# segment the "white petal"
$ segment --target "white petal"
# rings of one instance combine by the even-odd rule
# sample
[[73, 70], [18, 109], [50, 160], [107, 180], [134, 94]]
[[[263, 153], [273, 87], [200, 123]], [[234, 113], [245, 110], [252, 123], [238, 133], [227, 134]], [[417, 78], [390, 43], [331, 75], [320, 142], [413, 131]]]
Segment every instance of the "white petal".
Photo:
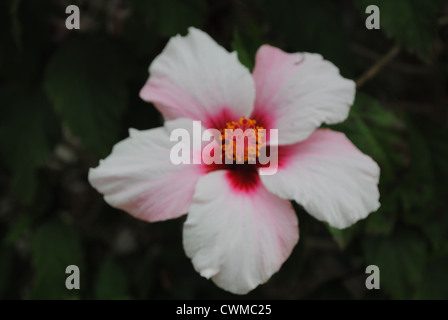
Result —
[[229, 171], [215, 171], [200, 178], [196, 187], [194, 198], [184, 228], [184, 245], [187, 256], [191, 258], [195, 268], [203, 277], [210, 278], [220, 287], [235, 294], [245, 294], [267, 280], [277, 271], [288, 257], [298, 240], [298, 223], [296, 215], [289, 201], [281, 199], [268, 191], [257, 178], [257, 186], [249, 190], [240, 190], [231, 185], [229, 178]]
[[189, 28], [188, 36], [182, 37], [178, 35], [170, 39], [162, 53], [154, 60], [149, 69], [150, 77], [139, 95], [145, 100], [153, 103], [162, 113], [166, 119], [173, 119], [181, 117], [186, 117], [196, 120], [202, 120], [204, 126], [209, 127], [214, 124], [214, 118], [221, 117], [224, 112], [230, 119], [226, 121], [239, 119], [242, 115], [249, 116], [252, 111], [255, 98], [255, 86], [251, 73], [239, 62], [235, 52], [230, 53], [216, 43], [209, 35], [195, 28]]
[[[126, 211], [137, 218], [148, 221], [158, 221], [176, 218], [187, 212], [191, 203], [196, 183], [200, 176], [204, 174], [203, 170], [199, 165], [187, 164], [174, 165], [170, 159], [170, 151], [172, 146], [178, 142], [170, 142], [170, 133], [172, 128], [184, 128], [191, 132], [193, 122], [189, 119], [179, 119], [165, 123], [164, 127], [144, 131], [130, 130], [130, 137], [115, 145], [111, 154], [105, 159], [101, 161], [98, 167], [89, 171], [89, 181], [98, 191], [104, 195], [105, 201], [112, 206]], [[191, 156], [197, 156], [193, 151]]]
[[328, 129], [318, 129], [308, 139], [295, 145], [280, 147], [279, 152], [282, 157], [279, 161], [280, 165], [276, 174], [269, 176], [261, 176], [261, 180], [267, 189], [283, 198], [293, 199], [304, 207], [306, 211], [319, 220], [328, 222], [332, 226], [338, 228], [345, 228], [364, 218], [370, 213], [375, 211], [380, 207], [378, 185], [380, 171], [378, 165], [369, 157], [359, 151], [347, 138], [343, 133], [335, 132]]
[[317, 54], [303, 53], [286, 53], [275, 47], [264, 45], [257, 51], [256, 62], [253, 74], [256, 86], [256, 99], [253, 117], [262, 119], [269, 124], [269, 128], [279, 129], [279, 144], [292, 144], [304, 140], [317, 128], [323, 123], [332, 124], [340, 122], [346, 119], [355, 96], [355, 83], [351, 80], [346, 79], [341, 76], [337, 67]]

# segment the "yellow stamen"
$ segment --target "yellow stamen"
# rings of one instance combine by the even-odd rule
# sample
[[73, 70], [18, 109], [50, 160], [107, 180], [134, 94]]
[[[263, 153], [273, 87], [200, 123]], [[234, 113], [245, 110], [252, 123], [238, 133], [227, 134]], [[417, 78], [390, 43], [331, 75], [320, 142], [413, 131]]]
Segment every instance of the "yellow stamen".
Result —
[[[226, 128], [221, 130], [221, 140], [225, 142], [222, 145], [222, 149], [225, 154], [226, 158], [236, 161], [241, 163], [244, 158], [244, 163], [247, 163], [248, 161], [255, 162], [259, 155], [259, 151], [263, 146], [263, 141], [264, 133], [259, 131], [264, 127], [256, 125], [256, 120], [248, 119], [243, 116], [238, 122], [233, 121], [226, 123]], [[248, 145], [244, 144], [244, 155], [241, 153], [238, 154], [237, 145], [237, 141], [243, 137], [254, 138], [255, 146], [253, 143]], [[231, 129], [231, 133], [240, 128], [244, 134], [239, 136], [235, 140], [233, 135], [226, 137], [226, 129]], [[253, 137], [253, 133], [255, 133], [255, 137]]]

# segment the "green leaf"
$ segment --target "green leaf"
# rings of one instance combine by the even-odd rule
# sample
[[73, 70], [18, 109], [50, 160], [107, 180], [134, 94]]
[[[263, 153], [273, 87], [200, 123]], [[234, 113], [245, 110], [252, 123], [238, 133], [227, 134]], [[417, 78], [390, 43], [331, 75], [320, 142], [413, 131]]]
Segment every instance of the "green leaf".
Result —
[[155, 272], [154, 261], [154, 257], [150, 254], [147, 253], [143, 255], [140, 254], [129, 259], [128, 258], [127, 270], [131, 270], [130, 280], [132, 288], [134, 288], [136, 296], [135, 299], [141, 299], [145, 300], [149, 298], [154, 289], [157, 279], [157, 273]]
[[386, 108], [373, 98], [361, 93], [358, 93], [350, 112], [349, 118], [343, 123], [331, 127], [335, 129], [345, 132], [350, 140], [363, 152], [370, 156], [380, 165], [381, 171], [381, 183], [387, 183], [396, 178], [395, 170], [397, 166], [402, 166], [404, 162], [404, 155], [400, 150], [405, 149], [403, 139], [405, 124], [396, 115], [394, 112]]
[[251, 71], [253, 70], [255, 63], [255, 57], [258, 50], [264, 43], [258, 23], [254, 19], [249, 16], [245, 18], [243, 23], [239, 27], [235, 27], [233, 35], [232, 49], [238, 53], [238, 57], [241, 63], [247, 67]]
[[427, 0], [369, 0], [354, 0], [362, 15], [367, 19], [368, 15], [364, 13], [368, 5], [376, 5], [380, 10], [380, 23], [381, 29], [384, 29], [388, 36], [395, 38], [399, 44], [406, 46], [411, 51], [416, 51], [427, 52], [436, 37], [437, 24], [436, 15], [441, 8], [442, 1], [436, 0], [427, 1]]
[[125, 273], [119, 264], [110, 257], [105, 261], [100, 268], [96, 281], [95, 290], [95, 295], [96, 299], [107, 300], [117, 300], [130, 299], [130, 296], [128, 294], [128, 279]]
[[[448, 121], [441, 123], [424, 119], [415, 117], [412, 122], [418, 126], [418, 132], [422, 137], [427, 148], [426, 150], [421, 149], [420, 151], [428, 152], [430, 156], [426, 155], [422, 156], [426, 163], [420, 166], [422, 178], [434, 185], [435, 193], [437, 194], [436, 199], [431, 199], [437, 206], [443, 206], [446, 202], [445, 196], [448, 191], [448, 167], [446, 164], [448, 157]], [[425, 172], [429, 171], [431, 177], [426, 177]], [[417, 158], [418, 160], [418, 154], [416, 154]]]
[[346, 229], [339, 229], [328, 226], [328, 229], [333, 237], [333, 238], [341, 249], [345, 249], [352, 242], [356, 236], [360, 235], [362, 231], [361, 224], [362, 223], [358, 223]]
[[393, 232], [395, 224], [397, 220], [397, 198], [395, 195], [385, 194], [381, 199], [381, 206], [378, 211], [373, 213], [369, 215], [366, 221], [366, 225], [365, 232], [370, 235], [389, 235]]
[[239, 61], [250, 70], [252, 71], [254, 66], [254, 57], [250, 56], [250, 55], [243, 39], [239, 31], [235, 29], [234, 34], [234, 36], [232, 44], [232, 49], [237, 52]]
[[445, 213], [435, 219], [434, 219], [423, 225], [423, 230], [431, 242], [432, 247], [437, 251], [448, 251], [448, 214]]
[[48, 35], [54, 34], [55, 28], [48, 21], [56, 16], [49, 1], [39, 1], [5, 0], [0, 2], [0, 41], [1, 45], [0, 62], [0, 73], [11, 83], [13, 82], [22, 84], [22, 89], [36, 84], [36, 80], [40, 80], [42, 68], [48, 57], [48, 48], [55, 44]]
[[419, 299], [444, 300], [448, 300], [448, 258], [448, 254], [443, 255], [443, 256], [431, 259], [427, 264], [425, 268], [424, 275], [421, 282], [421, 286], [416, 297]]
[[29, 216], [27, 215], [23, 215], [18, 218], [17, 218], [9, 229], [4, 240], [5, 244], [12, 244], [14, 243], [22, 237], [26, 232], [30, 230], [31, 220]]
[[417, 286], [420, 282], [422, 276], [425, 258], [426, 258], [426, 246], [424, 240], [417, 234], [407, 230], [401, 230], [389, 237], [378, 237], [365, 239], [364, 244], [364, 252], [366, 263], [379, 266], [380, 272], [380, 279], [381, 287], [394, 298], [399, 299], [407, 299], [413, 296]]
[[74, 135], [82, 139], [85, 145], [103, 156], [108, 154], [113, 144], [117, 142], [121, 126], [121, 118], [126, 106], [126, 94], [125, 81], [119, 58], [114, 47], [106, 39], [79, 38], [65, 44], [52, 58], [46, 70], [45, 85], [47, 92], [53, 103], [55, 109], [66, 123]]
[[185, 33], [188, 27], [192, 26], [202, 28], [204, 24], [207, 10], [207, 2], [204, 0], [156, 0], [152, 1], [142, 0], [133, 0], [133, 6], [138, 11], [145, 14], [148, 17], [154, 22], [156, 31], [158, 34], [169, 37], [174, 36], [180, 33]]
[[36, 189], [36, 181], [35, 172], [37, 168], [43, 164], [50, 153], [59, 137], [60, 133], [59, 123], [48, 101], [43, 93], [38, 91], [27, 94], [15, 89], [6, 89], [0, 93], [0, 101], [2, 101], [2, 116], [0, 120], [0, 154], [5, 164], [11, 171], [13, 175], [12, 184], [12, 188], [24, 203], [28, 204], [32, 202]]
[[66, 299], [76, 297], [79, 293], [75, 290], [68, 290], [65, 285], [65, 281], [68, 276], [65, 272], [67, 266], [72, 265], [77, 265], [80, 269], [81, 288], [83, 287], [82, 283], [83, 271], [82, 265], [83, 261], [83, 252], [80, 243], [79, 236], [74, 228], [57, 220], [51, 220], [39, 226], [31, 239], [31, 245], [32, 259], [35, 270], [35, 275], [33, 284], [30, 294], [30, 299]]
[[433, 210], [435, 207], [434, 197], [436, 193], [435, 173], [430, 148], [423, 134], [415, 124], [417, 120], [412, 119], [408, 116], [407, 121], [407, 126], [409, 134], [409, 144], [411, 148], [411, 161], [409, 171], [399, 187], [401, 202], [404, 209], [404, 220], [408, 223], [419, 226], [432, 218]]
[[343, 13], [340, 6], [331, 0], [297, 1], [298, 0], [275, 1], [266, 0], [259, 2], [260, 9], [264, 14], [274, 30], [289, 47], [282, 46], [283, 50], [294, 52], [315, 52], [319, 53], [326, 59], [334, 63], [340, 68], [343, 75], [348, 75], [352, 74], [353, 63], [352, 54], [349, 48], [347, 33], [345, 26]]
[[200, 28], [203, 26], [205, 19], [206, 8], [207, 9], [205, 0], [173, 0], [167, 1], [165, 0], [157, 1], [156, 14], [152, 16], [157, 22], [158, 29], [161, 35], [173, 36], [179, 33], [183, 33], [188, 27], [193, 26]]

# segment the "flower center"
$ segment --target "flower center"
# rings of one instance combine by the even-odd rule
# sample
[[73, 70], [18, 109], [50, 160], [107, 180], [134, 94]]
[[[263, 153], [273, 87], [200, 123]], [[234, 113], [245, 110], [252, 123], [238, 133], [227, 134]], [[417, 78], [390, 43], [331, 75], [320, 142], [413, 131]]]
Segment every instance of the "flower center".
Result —
[[234, 121], [226, 123], [226, 128], [220, 130], [221, 134], [221, 140], [225, 142], [222, 145], [223, 153], [227, 159], [241, 163], [248, 163], [255, 164], [258, 156], [259, 156], [259, 150], [263, 147], [264, 141], [264, 127], [256, 125], [256, 120], [248, 119], [242, 116], [237, 123]]

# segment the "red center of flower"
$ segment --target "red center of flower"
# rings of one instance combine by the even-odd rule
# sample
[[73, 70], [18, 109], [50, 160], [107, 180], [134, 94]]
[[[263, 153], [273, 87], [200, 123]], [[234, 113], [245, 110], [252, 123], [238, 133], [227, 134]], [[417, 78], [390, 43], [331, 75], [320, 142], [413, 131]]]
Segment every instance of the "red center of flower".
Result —
[[265, 142], [263, 126], [258, 125], [256, 120], [243, 117], [236, 121], [225, 122], [225, 127], [219, 130], [221, 133], [222, 164], [214, 164], [206, 165], [205, 168], [208, 172], [218, 170], [227, 170], [226, 176], [232, 188], [240, 192], [253, 192], [260, 184], [257, 168], [261, 165], [257, 162], [260, 154], [260, 150], [263, 146]]

